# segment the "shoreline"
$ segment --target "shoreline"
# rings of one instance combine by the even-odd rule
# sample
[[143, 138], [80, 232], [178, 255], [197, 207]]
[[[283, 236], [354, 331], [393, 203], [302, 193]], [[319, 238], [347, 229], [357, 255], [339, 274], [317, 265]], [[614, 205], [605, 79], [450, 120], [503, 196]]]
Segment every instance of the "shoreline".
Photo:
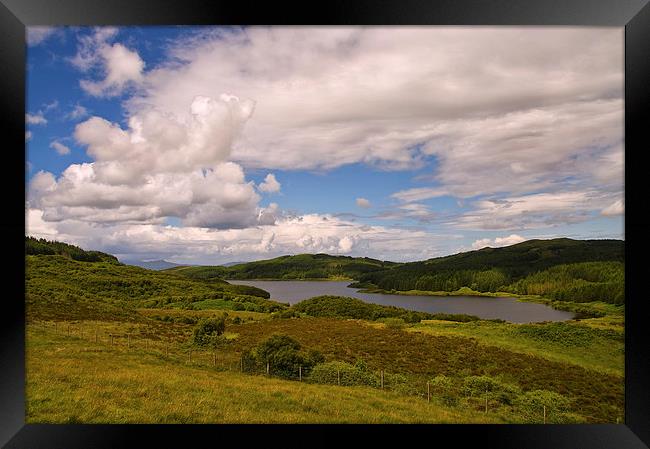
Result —
[[[348, 287], [359, 293], [377, 294], [384, 295], [417, 296], [426, 296], [437, 299], [460, 296], [474, 297], [509, 298], [517, 300], [515, 301], [543, 304], [556, 310], [574, 313], [573, 320], [587, 318], [591, 317], [595, 318], [604, 316], [610, 314], [598, 307], [594, 307], [590, 302], [561, 301], [543, 297], [538, 295], [523, 295], [506, 292], [478, 292], [465, 287], [455, 291], [433, 291], [411, 290], [405, 291], [387, 290], [376, 288], [370, 288]], [[338, 282], [349, 281], [354, 284], [354, 279], [344, 278], [321, 278], [317, 279], [238, 279], [226, 280], [227, 282], [234, 281], [248, 281], [252, 282], [263, 281], [272, 281], [279, 282], [283, 281], [296, 282], [305, 282], [309, 281], [318, 282]]]
[[227, 282], [240, 281], [248, 281], [252, 282], [265, 281], [277, 281], [300, 282], [332, 282], [355, 281], [351, 278], [329, 278], [297, 279], [275, 278], [262, 278], [260, 279], [223, 279]]

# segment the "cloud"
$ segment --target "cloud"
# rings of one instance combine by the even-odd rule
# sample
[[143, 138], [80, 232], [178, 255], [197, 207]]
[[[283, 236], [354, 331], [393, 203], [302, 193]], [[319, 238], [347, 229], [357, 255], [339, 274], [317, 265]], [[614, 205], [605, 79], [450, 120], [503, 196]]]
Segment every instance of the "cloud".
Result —
[[281, 185], [276, 179], [274, 174], [267, 174], [263, 182], [259, 184], [259, 190], [264, 192], [271, 193], [280, 192]]
[[[422, 166], [426, 157], [434, 156], [441, 162], [435, 175], [457, 195], [476, 194], [478, 189], [504, 189], [518, 183], [512, 173], [526, 173], [524, 181], [551, 182], [557, 178], [535, 180], [540, 175], [548, 176], [548, 168], [561, 168], [560, 160], [587, 152], [588, 161], [622, 139], [623, 31], [603, 28], [534, 28], [392, 27], [389, 32], [382, 27], [250, 27], [243, 31], [235, 29], [207, 31], [201, 38], [178, 43], [170, 52], [175, 61], [147, 73], [144, 92], [130, 102], [132, 109], [149, 102], [170, 111], [179, 111], [188, 97], [225, 90], [257, 100], [257, 112], [233, 150], [233, 158], [247, 167], [294, 169], [330, 168], [360, 162], [386, 169], [404, 169]], [[489, 173], [500, 177], [492, 188]], [[548, 148], [557, 146], [553, 156], [548, 156]], [[493, 153], [493, 142], [501, 142]], [[481, 171], [466, 172], [465, 167]], [[548, 142], [537, 150], [539, 142]]]
[[[129, 90], [133, 95], [124, 101], [126, 125], [92, 116], [75, 127], [74, 138], [85, 148], [92, 162], [71, 164], [59, 177], [42, 171], [34, 176], [29, 186], [29, 203], [46, 226], [54, 226], [59, 236], [116, 252], [164, 252], [181, 260], [234, 258], [290, 252], [336, 252], [399, 259], [433, 257], [449, 245], [445, 238], [434, 239], [424, 231], [367, 226], [324, 215], [289, 215], [274, 203], [262, 208], [259, 193], [280, 190], [280, 184], [271, 172], [259, 186], [246, 179], [245, 170], [320, 170], [361, 163], [383, 170], [423, 169], [416, 180], [424, 185], [393, 193], [397, 206], [374, 217], [446, 225], [453, 228], [512, 231], [584, 221], [610, 208], [623, 192], [623, 30], [610, 28], [458, 27], [348, 27], [213, 27], [171, 44], [166, 60], [147, 68], [137, 52], [116, 41], [117, 28], [100, 28], [78, 36], [77, 53], [70, 63], [86, 74], [80, 84], [92, 96], [114, 96]], [[461, 201], [469, 211], [452, 216], [435, 211], [422, 201], [446, 195]], [[168, 217], [181, 218], [183, 229], [164, 225]]]
[[30, 131], [25, 131], [25, 142], [29, 141], [30, 139], [31, 141], [32, 136], [32, 132]]
[[238, 229], [220, 229], [188, 226], [174, 227], [158, 223], [143, 224], [119, 222], [98, 225], [70, 218], [57, 222], [47, 221], [42, 210], [31, 207], [28, 211], [27, 234], [39, 237], [53, 238], [79, 245], [86, 248], [106, 251], [127, 259], [147, 257], [162, 258], [180, 263], [193, 263], [214, 264], [237, 260], [249, 260], [274, 257], [286, 254], [313, 253], [323, 252], [333, 254], [374, 257], [385, 260], [421, 260], [441, 255], [450, 238], [445, 236], [433, 236], [421, 230], [409, 230], [363, 225], [340, 219], [329, 215], [313, 214], [298, 216], [281, 216], [271, 224], [264, 224]]
[[92, 34], [79, 36], [78, 41], [77, 54], [71, 59], [71, 63], [80, 70], [86, 72], [93, 68], [99, 68], [104, 78], [99, 80], [82, 79], [79, 86], [90, 95], [98, 97], [109, 97], [120, 95], [128, 86], [138, 83], [142, 80], [145, 64], [136, 50], [131, 50], [119, 43], [109, 43], [118, 33], [117, 28], [95, 28]]
[[394, 193], [390, 196], [404, 202], [408, 202], [419, 201], [436, 197], [444, 196], [448, 194], [446, 190], [438, 188], [413, 188]]
[[624, 201], [621, 199], [619, 199], [601, 211], [601, 215], [606, 216], [613, 216], [620, 215], [624, 214]]
[[480, 239], [475, 241], [472, 245], [472, 249], [480, 249], [486, 247], [499, 247], [508, 246], [523, 242], [528, 239], [523, 237], [516, 234], [512, 234], [506, 237], [498, 237], [492, 240], [488, 238]]
[[67, 114], [66, 113], [66, 118], [69, 120], [76, 120], [84, 118], [88, 116], [89, 114], [88, 109], [83, 106], [79, 104], [76, 104], [72, 110]]
[[27, 42], [28, 46], [35, 46], [40, 44], [51, 37], [59, 33], [59, 31], [57, 28], [44, 26], [26, 26], [27, 36]]
[[366, 209], [371, 207], [371, 205], [370, 201], [364, 198], [357, 198], [356, 201], [356, 205], [359, 207]]
[[26, 123], [32, 125], [42, 125], [47, 124], [47, 120], [44, 116], [42, 112], [39, 111], [37, 114], [31, 114], [27, 113], [25, 117]]
[[[253, 103], [225, 94], [218, 99], [197, 97], [190, 103], [187, 120], [178, 120], [152, 108], [130, 117], [128, 130], [98, 117], [92, 117], [76, 126], [74, 136], [78, 143], [87, 147], [87, 153], [94, 161], [89, 163], [71, 164], [57, 179], [50, 173], [39, 173], [32, 180], [28, 189], [30, 204], [41, 209], [45, 221], [60, 221], [71, 218], [81, 221], [100, 223], [130, 222], [159, 223], [167, 217], [180, 217], [186, 226], [225, 228], [240, 228], [257, 224], [260, 196], [255, 192], [254, 183], [246, 181], [242, 166], [228, 161], [232, 141], [253, 111]], [[52, 147], [59, 151], [65, 148], [53, 142]]]
[[472, 203], [473, 210], [448, 220], [448, 224], [461, 229], [488, 230], [513, 229], [530, 229], [582, 222], [593, 218], [595, 212], [600, 211], [606, 204], [610, 203], [615, 195], [605, 192], [591, 190], [587, 191], [575, 191], [551, 193], [541, 193], [521, 196], [480, 200]]
[[410, 220], [414, 220], [422, 224], [426, 224], [431, 223], [438, 218], [438, 215], [430, 209], [430, 207], [424, 204], [416, 203], [406, 203], [408, 204], [403, 204], [377, 214], [372, 218], [376, 218], [386, 220], [402, 220], [406, 219]]
[[64, 145], [57, 141], [52, 141], [49, 148], [53, 148], [59, 155], [66, 155], [70, 154], [70, 149], [68, 146]]

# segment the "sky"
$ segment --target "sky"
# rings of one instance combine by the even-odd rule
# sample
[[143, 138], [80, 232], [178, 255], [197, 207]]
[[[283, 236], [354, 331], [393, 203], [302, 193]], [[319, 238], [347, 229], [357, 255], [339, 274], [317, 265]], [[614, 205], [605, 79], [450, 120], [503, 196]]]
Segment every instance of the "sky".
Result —
[[324, 253], [404, 261], [421, 260], [480, 248], [505, 246], [535, 238], [624, 239], [623, 27], [191, 27], [29, 27], [27, 31], [26, 182], [26, 234], [114, 254], [121, 260], [164, 260], [186, 264], [215, 264], [265, 259], [287, 254]]

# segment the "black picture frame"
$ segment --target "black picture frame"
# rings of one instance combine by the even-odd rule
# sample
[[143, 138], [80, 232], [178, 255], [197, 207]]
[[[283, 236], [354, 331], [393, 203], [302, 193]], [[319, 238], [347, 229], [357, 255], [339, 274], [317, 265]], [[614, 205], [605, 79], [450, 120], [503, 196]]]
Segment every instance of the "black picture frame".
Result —
[[[648, 346], [648, 300], [644, 298], [642, 287], [649, 273], [643, 259], [650, 247], [646, 233], [650, 228], [650, 218], [645, 218], [646, 196], [643, 156], [650, 148], [646, 130], [650, 122], [650, 10], [647, 0], [441, 0], [437, 1], [415, 0], [333, 0], [317, 3], [268, 2], [245, 0], [186, 0], [179, 2], [168, 0], [0, 0], [0, 107], [5, 130], [2, 141], [5, 170], [1, 177], [4, 209], [0, 225], [5, 244], [4, 295], [0, 319], [0, 443], [10, 448], [134, 447], [144, 445], [158, 447], [198, 447], [226, 444], [224, 438], [237, 438], [241, 447], [253, 447], [253, 437], [264, 447], [329, 445], [353, 442], [352, 437], [363, 437], [366, 446], [389, 441], [389, 437], [405, 443], [435, 445], [446, 440], [462, 446], [512, 448], [641, 448], [650, 446], [650, 350]], [[25, 425], [24, 251], [25, 197], [21, 197], [19, 185], [25, 186], [24, 169], [24, 148], [26, 25], [160, 25], [164, 24], [253, 24], [486, 25], [534, 25], [625, 26], [625, 228], [626, 254], [625, 423], [617, 425], [522, 425], [290, 426], [206, 425], [175, 426], [151, 425]]]

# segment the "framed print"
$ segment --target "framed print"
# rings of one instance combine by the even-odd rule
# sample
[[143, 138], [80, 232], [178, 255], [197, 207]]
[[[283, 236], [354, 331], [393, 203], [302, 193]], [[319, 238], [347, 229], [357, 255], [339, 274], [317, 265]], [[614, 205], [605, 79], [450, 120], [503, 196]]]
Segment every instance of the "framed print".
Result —
[[[244, 445], [333, 444], [362, 436], [370, 446], [392, 438], [505, 448], [647, 447], [650, 443], [646, 303], [643, 293], [647, 228], [643, 156], [647, 143], [650, 7], [643, 1], [510, 2], [337, 2], [295, 6], [241, 2], [2, 1], [0, 65], [8, 163], [3, 228], [8, 236], [6, 283], [11, 286], [3, 315], [1, 442], [11, 448], [213, 445], [227, 438]], [[13, 193], [19, 181], [25, 197]]]

